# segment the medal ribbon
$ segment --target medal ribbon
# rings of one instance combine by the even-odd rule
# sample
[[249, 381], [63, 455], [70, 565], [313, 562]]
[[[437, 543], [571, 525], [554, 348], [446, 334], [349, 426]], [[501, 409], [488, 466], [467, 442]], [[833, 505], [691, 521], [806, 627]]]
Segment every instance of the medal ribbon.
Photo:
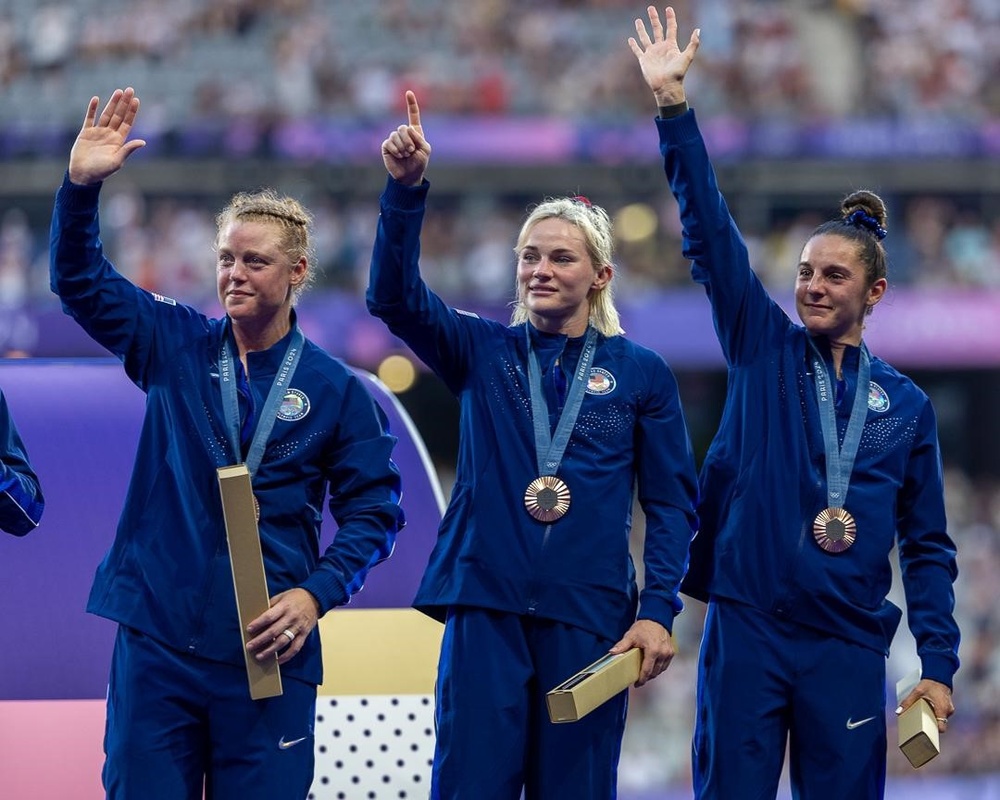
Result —
[[532, 347], [530, 335], [530, 325], [525, 323], [527, 341], [529, 368], [529, 383], [535, 441], [536, 457], [539, 476], [554, 476], [560, 464], [581, 407], [596, 347], [597, 329], [589, 326], [578, 364], [574, 374], [565, 405], [560, 415], [554, 436], [550, 434], [548, 408], [544, 396], [541, 371], [537, 357]]
[[843, 509], [866, 416], [870, 381], [870, 357], [866, 346], [862, 342], [856, 392], [842, 447], [838, 447], [838, 437], [834, 396], [824, 362], [813, 340], [808, 338], [813, 352], [811, 358], [815, 376], [815, 386], [824, 440], [828, 506]]
[[[245, 462], [252, 481], [260, 464], [280, 406], [302, 353], [304, 337], [294, 321], [292, 334], [279, 370], [272, 384], [257, 423]], [[223, 335], [219, 357], [220, 385], [228, 437], [237, 463], [241, 462], [239, 405], [234, 354], [227, 330]]]

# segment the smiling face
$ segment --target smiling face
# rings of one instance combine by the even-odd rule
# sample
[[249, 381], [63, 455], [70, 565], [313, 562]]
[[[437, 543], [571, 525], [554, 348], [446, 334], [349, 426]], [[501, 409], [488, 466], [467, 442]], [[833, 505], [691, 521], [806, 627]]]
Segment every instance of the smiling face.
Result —
[[293, 289], [305, 279], [308, 266], [305, 257], [293, 262], [282, 247], [282, 228], [276, 223], [246, 220], [231, 220], [220, 229], [217, 241], [217, 286], [219, 299], [226, 312], [235, 323], [264, 327], [283, 314], [287, 317], [291, 308]]
[[557, 217], [539, 220], [525, 235], [518, 252], [517, 279], [519, 297], [527, 310], [529, 319], [536, 328], [548, 332], [579, 336], [586, 331], [590, 314], [589, 294], [603, 288], [611, 278], [611, 268], [606, 264], [597, 269], [588, 251], [584, 235], [576, 225]]
[[795, 286], [796, 309], [802, 322], [809, 332], [815, 335], [824, 335], [834, 342], [857, 345], [861, 343], [865, 315], [884, 295], [887, 283], [883, 277], [870, 284], [865, 266], [860, 258], [858, 244], [836, 234], [821, 234], [811, 238], [802, 250]]

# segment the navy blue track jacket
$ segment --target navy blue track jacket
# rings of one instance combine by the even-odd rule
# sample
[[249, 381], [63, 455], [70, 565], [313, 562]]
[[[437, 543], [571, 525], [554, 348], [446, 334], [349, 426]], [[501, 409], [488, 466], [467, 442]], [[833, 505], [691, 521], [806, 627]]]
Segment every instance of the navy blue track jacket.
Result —
[[[229, 324], [133, 285], [105, 259], [99, 237], [98, 202], [100, 186], [75, 186], [66, 177], [56, 199], [50, 240], [51, 282], [65, 309], [97, 341], [121, 359], [129, 377], [146, 395], [146, 411], [131, 480], [114, 542], [96, 574], [87, 610], [141, 631], [174, 648], [217, 661], [244, 664], [216, 467], [242, 462], [229, 445], [219, 383], [219, 349]], [[270, 595], [298, 586], [311, 592], [324, 612], [343, 604], [360, 588], [370, 568], [389, 555], [402, 522], [399, 474], [390, 457], [395, 438], [387, 433], [385, 417], [361, 381], [343, 364], [307, 340], [253, 484], [260, 507], [259, 530]], [[263, 405], [292, 333], [265, 351], [248, 353], [248, 397], [241, 392], [241, 418]], [[323, 679], [318, 626], [298, 655], [282, 667], [283, 674], [319, 684]], [[320, 522], [328, 490], [330, 508], [339, 530], [326, 551], [319, 552]]]
[[[769, 296], [750, 266], [747, 248], [720, 192], [693, 110], [676, 118], [656, 121], [666, 174], [680, 206], [685, 256], [691, 260], [694, 279], [705, 286], [728, 369], [728, 392], [723, 418], [701, 470], [701, 530], [692, 545], [691, 568], [683, 589], [694, 597], [726, 597], [887, 654], [902, 613], [887, 597], [893, 580], [889, 554], [897, 543], [910, 626], [922, 664], [922, 675], [950, 686], [958, 664], [959, 631], [953, 616], [956, 548], [946, 531], [941, 460], [934, 412], [928, 397], [909, 379], [873, 354], [867, 415], [845, 505], [857, 522], [857, 540], [849, 550], [835, 556], [820, 549], [811, 532], [813, 519], [827, 504], [824, 444], [809, 357], [808, 331], [792, 321]], [[838, 435], [843, 439], [856, 388], [860, 348], [846, 351], [842, 368], [848, 386], [837, 408]], [[816, 340], [832, 375], [832, 358], [825, 338]]]
[[[628, 550], [634, 489], [646, 517], [643, 586], [637, 616], [655, 620], [670, 630], [681, 603], [677, 595], [696, 521], [696, 479], [693, 458], [674, 377], [661, 356], [620, 336], [600, 336], [582, 408], [558, 473], [573, 493], [570, 508], [550, 529], [527, 513], [522, 500], [527, 486], [538, 475], [527, 372], [525, 325], [509, 326], [450, 308], [426, 286], [419, 274], [419, 238], [429, 183], [410, 189], [390, 179], [383, 194], [367, 304], [449, 387], [460, 402], [460, 443], [455, 486], [414, 605], [441, 619], [452, 604], [474, 606], [558, 620], [616, 641], [636, 618], [636, 578]], [[570, 376], [579, 357], [581, 340], [530, 330], [546, 376], [559, 354]], [[549, 402], [551, 428], [558, 418], [554, 400]]]

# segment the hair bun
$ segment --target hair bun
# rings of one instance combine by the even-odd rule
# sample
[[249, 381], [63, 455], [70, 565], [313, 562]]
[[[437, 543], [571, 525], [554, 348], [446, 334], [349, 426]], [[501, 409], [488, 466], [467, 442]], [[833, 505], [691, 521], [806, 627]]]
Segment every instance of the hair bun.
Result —
[[887, 212], [885, 204], [879, 196], [869, 190], [859, 190], [848, 195], [841, 203], [841, 211], [844, 222], [851, 225], [868, 230], [881, 241], [887, 236]]

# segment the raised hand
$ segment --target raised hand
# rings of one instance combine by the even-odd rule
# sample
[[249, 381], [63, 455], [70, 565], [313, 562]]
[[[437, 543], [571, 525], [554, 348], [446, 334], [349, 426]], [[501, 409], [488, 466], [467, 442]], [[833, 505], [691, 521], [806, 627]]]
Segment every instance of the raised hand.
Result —
[[408, 186], [415, 186], [422, 182], [431, 155], [431, 147], [424, 137], [421, 124], [419, 107], [414, 92], [407, 90], [406, 96], [408, 123], [400, 126], [383, 141], [381, 148], [384, 163], [390, 175], [399, 182]]
[[648, 34], [643, 19], [635, 19], [635, 26], [638, 39], [630, 37], [628, 42], [639, 63], [644, 78], [656, 97], [657, 105], [668, 106], [683, 102], [686, 98], [683, 86], [683, 80], [700, 44], [700, 29], [694, 29], [687, 45], [682, 52], [677, 44], [677, 21], [673, 8], [668, 6], [665, 10], [666, 30], [662, 25], [656, 8], [650, 5], [647, 9], [652, 36]]
[[71, 182], [81, 185], [98, 183], [118, 171], [131, 154], [146, 144], [142, 139], [127, 140], [139, 108], [139, 100], [130, 86], [129, 88], [115, 90], [98, 119], [96, 117], [99, 100], [96, 96], [91, 98], [82, 127], [70, 153], [69, 176]]

